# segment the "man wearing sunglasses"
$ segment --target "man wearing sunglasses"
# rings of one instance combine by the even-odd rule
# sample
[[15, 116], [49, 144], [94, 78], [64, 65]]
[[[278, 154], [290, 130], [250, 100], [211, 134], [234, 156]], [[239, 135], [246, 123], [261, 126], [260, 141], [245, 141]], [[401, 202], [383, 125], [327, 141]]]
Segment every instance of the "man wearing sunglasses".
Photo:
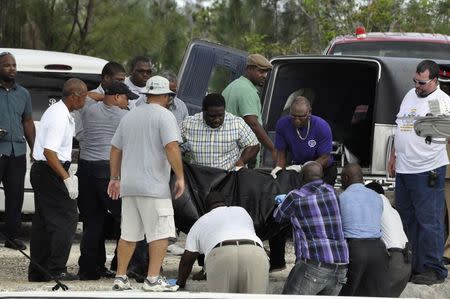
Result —
[[446, 166], [449, 162], [445, 145], [426, 141], [425, 137], [420, 137], [414, 133], [414, 122], [417, 117], [430, 115], [429, 101], [445, 101], [450, 106], [450, 97], [439, 88], [438, 82], [439, 66], [432, 60], [423, 60], [417, 67], [413, 80], [415, 87], [406, 94], [401, 104], [396, 122], [395, 143], [388, 165], [389, 176], [396, 178], [395, 191], [396, 206], [401, 218], [412, 248], [412, 276], [411, 280], [413, 283], [430, 285], [443, 282], [447, 276], [447, 271], [442, 262], [444, 239], [444, 231], [443, 218], [445, 197], [444, 190], [444, 185]]
[[137, 56], [133, 58], [130, 64], [130, 70], [131, 68], [130, 76], [126, 78], [124, 82], [130, 89], [134, 93], [141, 96], [136, 100], [129, 100], [129, 108], [130, 110], [134, 108], [139, 105], [146, 103], [147, 97], [142, 93], [146, 92], [146, 84], [152, 73], [152, 64], [149, 58], [145, 56]]

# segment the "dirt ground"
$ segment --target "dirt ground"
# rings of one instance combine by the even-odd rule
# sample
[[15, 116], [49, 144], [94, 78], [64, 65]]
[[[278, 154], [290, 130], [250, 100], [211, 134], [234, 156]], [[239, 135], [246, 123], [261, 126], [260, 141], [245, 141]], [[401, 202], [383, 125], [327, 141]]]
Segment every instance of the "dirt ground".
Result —
[[[19, 252], [14, 250], [3, 247], [3, 242], [1, 242], [0, 249], [0, 292], [7, 292], [50, 291], [55, 284], [54, 282], [38, 283], [29, 283], [27, 280], [28, 259]], [[444, 299], [450, 298], [450, 279], [447, 279], [443, 284], [428, 286], [416, 285], [409, 283], [407, 287], [401, 296], [405, 298]], [[270, 273], [270, 280], [269, 293], [274, 294], [280, 294], [285, 280], [294, 264], [295, 260], [294, 252], [292, 243], [288, 243], [286, 250], [287, 269], [279, 272]], [[112, 283], [112, 279], [102, 279], [97, 281], [73, 281], [65, 282], [70, 291], [111, 291]], [[79, 245], [81, 233], [81, 226], [79, 225], [75, 241], [73, 245], [68, 263], [68, 271], [76, 274], [78, 270]], [[180, 256], [168, 255], [165, 259], [163, 266], [164, 274], [167, 278], [176, 278]], [[205, 281], [196, 281], [188, 280], [186, 287], [186, 291], [197, 292], [207, 292]], [[31, 223], [24, 223], [23, 234], [21, 237], [29, 246]], [[108, 267], [114, 252], [115, 243], [109, 240], [107, 243]], [[139, 290], [141, 286], [132, 279], [132, 284], [135, 289]], [[185, 236], [181, 235], [179, 241], [179, 245], [184, 245]], [[198, 272], [201, 268], [194, 266], [193, 273]], [[267, 243], [265, 248], [269, 249]], [[29, 255], [29, 248], [26, 251]]]

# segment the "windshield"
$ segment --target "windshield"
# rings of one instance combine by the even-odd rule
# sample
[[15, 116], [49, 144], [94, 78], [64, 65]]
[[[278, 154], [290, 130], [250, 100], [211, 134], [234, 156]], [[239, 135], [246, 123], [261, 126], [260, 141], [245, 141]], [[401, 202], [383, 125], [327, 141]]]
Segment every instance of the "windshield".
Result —
[[428, 59], [439, 59], [450, 60], [450, 44], [444, 44], [428, 42], [397, 41], [384, 41], [364, 42], [358, 41], [360, 42], [355, 42], [342, 44], [338, 44], [331, 50], [329, 54], [336, 55], [357, 55], [374, 56], [397, 57], [419, 58]]

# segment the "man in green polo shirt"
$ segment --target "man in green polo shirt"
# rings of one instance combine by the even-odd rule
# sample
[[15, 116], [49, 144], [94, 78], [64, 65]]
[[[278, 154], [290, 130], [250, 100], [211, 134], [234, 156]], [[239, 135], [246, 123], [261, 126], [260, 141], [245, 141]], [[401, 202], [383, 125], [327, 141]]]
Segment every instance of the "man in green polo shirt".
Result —
[[24, 181], [26, 169], [26, 143], [27, 141], [32, 151], [34, 145], [35, 135], [35, 128], [32, 116], [31, 98], [29, 92], [24, 88], [15, 82], [16, 72], [17, 74], [15, 57], [11, 53], [3, 52], [0, 55], [0, 127], [6, 134], [0, 138], [0, 181], [3, 185], [5, 198], [5, 222], [2, 231], [7, 238], [5, 241], [5, 247], [26, 250], [26, 245], [20, 240], [16, 238], [21, 224], [21, 212], [24, 196]]
[[[247, 57], [247, 63], [244, 75], [230, 83], [222, 92], [226, 102], [226, 110], [231, 113], [237, 116], [242, 117], [258, 138], [259, 142], [264, 145], [267, 149], [271, 151], [273, 161], [276, 161], [275, 149], [273, 143], [262, 126], [262, 112], [261, 101], [256, 86], [263, 86], [268, 72], [272, 67], [271, 63], [263, 56], [259, 54], [252, 54]], [[259, 163], [259, 159], [258, 158], [257, 167]]]

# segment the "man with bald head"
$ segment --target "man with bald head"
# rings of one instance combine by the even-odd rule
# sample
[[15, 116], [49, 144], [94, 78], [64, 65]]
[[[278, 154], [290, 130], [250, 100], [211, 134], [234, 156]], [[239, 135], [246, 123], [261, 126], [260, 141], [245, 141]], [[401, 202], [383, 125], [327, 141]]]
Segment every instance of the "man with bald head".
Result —
[[346, 239], [349, 247], [350, 260], [347, 278], [347, 282], [341, 290], [340, 295], [347, 296], [371, 296], [379, 297], [384, 296], [389, 293], [389, 285], [385, 280], [389, 261], [385, 245], [381, 239], [381, 218], [383, 210], [383, 203], [381, 197], [374, 191], [364, 186], [364, 181], [361, 168], [358, 164], [352, 163], [346, 165], [341, 174], [342, 187], [345, 191], [339, 196], [339, 201], [344, 233]]
[[291, 221], [293, 227], [296, 259], [296, 263], [289, 275], [283, 289], [283, 294], [314, 295], [337, 295], [345, 282], [349, 257], [347, 244], [344, 238], [337, 196], [333, 187], [323, 181], [323, 171], [320, 163], [313, 161], [306, 163], [301, 171], [302, 180], [305, 184], [299, 189], [291, 191], [280, 205], [274, 210], [274, 217], [277, 222]]
[[[62, 280], [71, 280], [79, 278], [67, 272], [66, 264], [70, 251], [78, 219], [76, 198], [78, 197], [78, 178], [68, 170], [71, 162], [72, 142], [75, 128], [75, 124], [70, 112], [81, 109], [84, 105], [87, 94], [87, 87], [84, 82], [73, 77], [65, 82], [62, 93], [62, 99], [47, 109], [42, 116], [36, 138], [33, 154], [35, 161], [31, 167], [30, 179], [35, 195], [35, 212], [32, 224], [32, 233], [30, 245], [30, 253], [32, 260], [43, 267], [55, 278]], [[31, 263], [28, 277], [29, 281], [37, 282], [48, 281], [53, 278], [43, 273]]]
[[[337, 173], [336, 167], [333, 163], [333, 159], [331, 155], [332, 147], [332, 133], [329, 124], [323, 119], [317, 116], [311, 114], [312, 110], [310, 101], [305, 97], [299, 96], [293, 100], [290, 109], [290, 114], [279, 119], [276, 126], [275, 147], [277, 154], [276, 167], [272, 170], [272, 175], [275, 179], [278, 171], [282, 170], [283, 168], [297, 170], [301, 169], [301, 165], [309, 161], [316, 161], [324, 168], [324, 181], [331, 185], [334, 185]], [[287, 161], [287, 153], [290, 153], [291, 160]]]

